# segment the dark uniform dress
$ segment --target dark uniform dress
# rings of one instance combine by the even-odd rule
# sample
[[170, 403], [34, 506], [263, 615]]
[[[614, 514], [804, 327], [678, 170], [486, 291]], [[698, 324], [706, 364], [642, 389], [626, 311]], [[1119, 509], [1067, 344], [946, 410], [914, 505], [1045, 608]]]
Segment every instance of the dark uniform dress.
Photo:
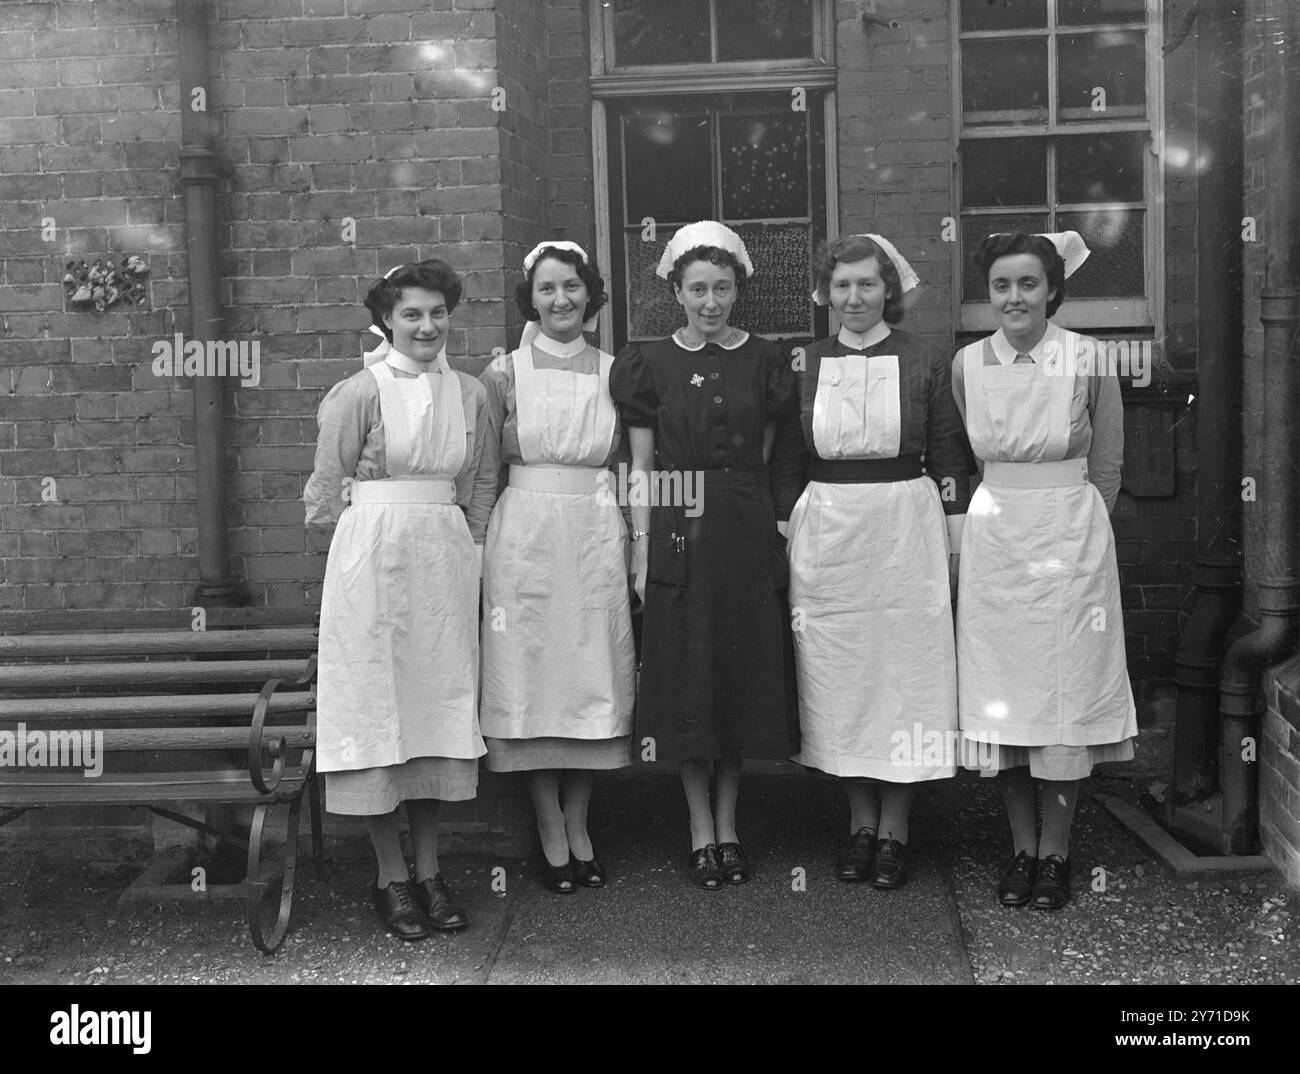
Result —
[[641, 667], [636, 708], [635, 739], [654, 738], [657, 758], [682, 760], [743, 757], [785, 760], [798, 750], [797, 712], [791, 701], [790, 648], [782, 594], [786, 584], [784, 541], [778, 534], [763, 452], [765, 423], [779, 421], [793, 404], [794, 377], [787, 358], [776, 344], [751, 334], [730, 349], [710, 342], [692, 351], [672, 338], [625, 346], [611, 368], [610, 391], [626, 424], [655, 430], [655, 471], [677, 474], [677, 490], [684, 475], [693, 475], [696, 504], [652, 502], [651, 508]]

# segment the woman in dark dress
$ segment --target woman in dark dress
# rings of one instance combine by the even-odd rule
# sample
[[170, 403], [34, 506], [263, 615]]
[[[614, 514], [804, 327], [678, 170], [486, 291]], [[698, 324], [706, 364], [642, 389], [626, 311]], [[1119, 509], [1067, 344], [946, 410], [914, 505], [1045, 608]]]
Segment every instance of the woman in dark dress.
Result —
[[707, 890], [749, 879], [749, 860], [736, 831], [736, 811], [743, 757], [787, 760], [798, 748], [797, 717], [787, 700], [787, 649], [783, 642], [784, 551], [776, 527], [766, 468], [777, 422], [793, 402], [793, 373], [777, 345], [728, 325], [730, 311], [753, 268], [740, 236], [720, 223], [706, 220], [680, 229], [668, 244], [658, 269], [686, 313], [687, 325], [666, 339], [626, 346], [611, 367], [610, 391], [629, 430], [633, 474], [629, 492], [633, 526], [632, 561], [636, 592], [645, 605], [635, 736], [658, 759], [678, 760], [691, 818], [690, 879]]

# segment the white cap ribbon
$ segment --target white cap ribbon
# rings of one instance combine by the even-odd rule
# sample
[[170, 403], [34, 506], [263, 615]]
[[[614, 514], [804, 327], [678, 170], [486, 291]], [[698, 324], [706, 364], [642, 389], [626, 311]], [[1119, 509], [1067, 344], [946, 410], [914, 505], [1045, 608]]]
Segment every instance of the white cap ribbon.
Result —
[[668, 279], [676, 260], [689, 250], [702, 246], [714, 247], [730, 252], [744, 269], [747, 277], [753, 277], [755, 273], [754, 267], [741, 237], [733, 230], [720, 222], [708, 220], [693, 223], [679, 228], [667, 244], [655, 273], [661, 278]]

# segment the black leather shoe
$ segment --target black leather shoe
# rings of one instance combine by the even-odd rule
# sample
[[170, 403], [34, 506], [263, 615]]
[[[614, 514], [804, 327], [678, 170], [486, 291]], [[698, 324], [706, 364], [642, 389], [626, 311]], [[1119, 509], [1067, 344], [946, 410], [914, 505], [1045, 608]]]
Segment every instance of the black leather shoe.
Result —
[[1003, 906], [1018, 907], [1026, 905], [1030, 900], [1038, 867], [1038, 859], [1021, 850], [1015, 856], [996, 888], [996, 893], [999, 901]]
[[703, 848], [691, 851], [688, 870], [691, 879], [696, 885], [709, 890], [717, 890], [721, 887], [723, 876], [715, 844], [709, 843]]
[[553, 866], [548, 863], [543, 855], [541, 874], [544, 885], [551, 891], [560, 894], [570, 894], [576, 891], [578, 884], [571, 861], [559, 866]]
[[607, 878], [604, 865], [595, 852], [593, 847], [593, 856], [591, 860], [584, 861], [571, 854], [569, 865], [578, 884], [591, 888], [596, 888], [606, 886]]
[[869, 876], [871, 863], [876, 849], [876, 831], [863, 826], [853, 833], [847, 846], [835, 862], [835, 874], [838, 879], [850, 882], [858, 882], [866, 880]]
[[420, 906], [429, 919], [432, 928], [442, 931], [453, 931], [464, 929], [468, 924], [467, 916], [461, 906], [456, 902], [443, 878], [438, 874], [432, 878], [417, 882], [415, 886], [416, 895]]
[[1070, 901], [1071, 895], [1069, 879], [1070, 861], [1054, 854], [1046, 856], [1040, 861], [1032, 894], [1032, 905], [1034, 909], [1053, 911], [1061, 909]]
[[413, 885], [408, 881], [394, 881], [384, 888], [373, 887], [372, 896], [375, 908], [388, 930], [403, 940], [414, 941], [426, 938], [430, 935], [430, 921], [420, 906]]
[[718, 861], [724, 878], [729, 884], [740, 884], [746, 882], [750, 875], [750, 860], [739, 842], [729, 842], [718, 845], [717, 850]]
[[870, 872], [869, 881], [876, 888], [891, 890], [902, 886], [906, 878], [905, 853], [905, 845], [896, 839], [884, 839], [877, 842], [875, 858]]

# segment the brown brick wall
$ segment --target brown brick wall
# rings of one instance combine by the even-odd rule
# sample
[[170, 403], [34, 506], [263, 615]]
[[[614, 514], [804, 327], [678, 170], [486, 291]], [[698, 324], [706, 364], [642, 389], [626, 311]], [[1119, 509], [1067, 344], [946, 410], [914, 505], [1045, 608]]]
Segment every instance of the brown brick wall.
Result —
[[[230, 177], [217, 192], [226, 333], [260, 341], [263, 362], [260, 388], [231, 388], [227, 398], [232, 569], [258, 605], [316, 608], [325, 542], [304, 530], [298, 496], [311, 464], [316, 407], [327, 388], [355, 370], [367, 318], [359, 300], [374, 277], [395, 262], [439, 253], [463, 271], [468, 294], [453, 323], [452, 353], [463, 368], [479, 371], [494, 348], [515, 342], [520, 325], [512, 294], [523, 252], [548, 234], [594, 246], [587, 3], [567, 0], [215, 0], [211, 33], [214, 76], [210, 104]], [[0, 32], [0, 224], [7, 233], [0, 279], [0, 570], [0, 608], [176, 607], [191, 599], [196, 574], [191, 396], [187, 381], [159, 382], [148, 367], [151, 345], [188, 326], [177, 144], [180, 135], [172, 0], [8, 3]], [[862, 27], [850, 1], [836, 4], [841, 231], [876, 229], [898, 240], [925, 281], [906, 325], [952, 349], [950, 252], [939, 231], [955, 208], [951, 186], [950, 26], [948, 0], [915, 0], [904, 32]], [[1168, 673], [1194, 553], [1194, 427], [1183, 385], [1153, 408], [1141, 394], [1128, 399], [1129, 471], [1144, 476], [1143, 490], [1123, 494], [1116, 522], [1134, 674]], [[62, 313], [62, 257], [143, 252], [152, 268], [151, 309], [102, 315]], [[1179, 368], [1194, 365], [1194, 186], [1175, 175], [1168, 183], [1169, 355]], [[1170, 137], [1195, 139], [1193, 40], [1165, 60]], [[57, 218], [58, 243], [41, 242], [40, 219]], [[42, 477], [55, 477], [59, 503], [41, 502]], [[344, 217], [356, 221], [355, 243], [342, 236]], [[491, 108], [495, 89], [504, 90], [504, 111]]]

